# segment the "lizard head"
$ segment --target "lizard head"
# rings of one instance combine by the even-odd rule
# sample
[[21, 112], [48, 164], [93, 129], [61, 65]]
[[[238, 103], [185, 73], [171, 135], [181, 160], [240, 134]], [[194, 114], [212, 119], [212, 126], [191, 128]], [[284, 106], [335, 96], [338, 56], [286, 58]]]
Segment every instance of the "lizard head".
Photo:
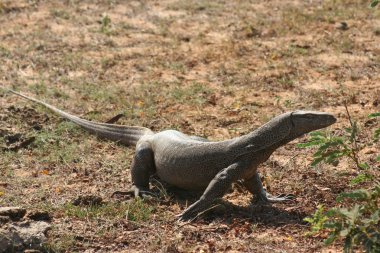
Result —
[[297, 137], [310, 132], [316, 130], [330, 126], [336, 122], [336, 118], [332, 115], [328, 113], [323, 112], [309, 111], [295, 111], [290, 113], [292, 127], [291, 131], [293, 136]]

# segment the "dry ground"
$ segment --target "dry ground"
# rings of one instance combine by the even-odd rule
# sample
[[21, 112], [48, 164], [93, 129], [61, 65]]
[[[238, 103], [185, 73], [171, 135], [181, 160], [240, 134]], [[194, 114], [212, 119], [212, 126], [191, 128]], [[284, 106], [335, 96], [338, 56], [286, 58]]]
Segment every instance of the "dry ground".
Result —
[[[89, 119], [104, 122], [120, 113], [125, 114], [117, 123], [129, 125], [141, 125], [157, 131], [170, 128], [216, 140], [226, 139], [247, 133], [281, 112], [298, 109], [310, 109], [335, 113], [339, 122], [329, 129], [339, 135], [348, 123], [343, 104], [346, 100], [354, 120], [361, 122], [361, 142], [368, 142], [374, 129], [379, 127], [378, 121], [367, 121], [367, 114], [380, 111], [380, 9], [369, 9], [367, 0], [338, 0], [202, 1], [171, 0], [153, 1], [91, 0], [79, 1], [8, 0], [0, 2], [0, 84], [42, 99], [65, 110]], [[352, 163], [344, 160], [335, 167], [324, 165], [312, 168], [310, 164], [314, 150], [299, 149], [292, 143], [278, 150], [261, 168], [265, 183], [272, 193], [292, 193], [298, 196], [295, 201], [271, 206], [249, 206], [249, 193], [236, 186], [219, 208], [192, 224], [177, 224], [175, 216], [186, 207], [186, 201], [162, 191], [162, 201], [121, 203], [109, 197], [113, 191], [130, 188], [129, 170], [133, 149], [95, 138], [44, 109], [0, 90], [0, 156], [0, 206], [19, 206], [50, 212], [53, 225], [46, 250], [61, 252], [328, 252], [322, 242], [325, 235], [304, 237], [309, 228], [303, 218], [313, 213], [318, 205], [334, 206], [336, 195], [351, 188], [349, 181], [358, 173]], [[104, 204], [93, 207], [80, 207], [70, 204], [73, 199], [88, 195], [101, 196]], [[374, 165], [378, 146], [363, 151], [362, 158]], [[340, 245], [336, 244], [330, 250], [339, 249]], [[306, 137], [294, 142], [305, 142]]]

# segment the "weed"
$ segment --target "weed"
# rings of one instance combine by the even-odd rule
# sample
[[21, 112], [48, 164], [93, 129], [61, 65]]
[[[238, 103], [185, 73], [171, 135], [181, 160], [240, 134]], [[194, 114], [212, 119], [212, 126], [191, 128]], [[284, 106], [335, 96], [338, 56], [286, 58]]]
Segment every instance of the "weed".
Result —
[[111, 68], [117, 64], [117, 63], [114, 58], [102, 58], [101, 61], [101, 66], [103, 70], [107, 70]]
[[305, 47], [296, 45], [290, 45], [287, 49], [285, 53], [284, 52], [285, 56], [290, 57], [294, 57], [294, 55], [300, 55], [305, 56], [309, 54], [309, 49], [306, 45]]
[[103, 33], [109, 35], [110, 30], [111, 26], [111, 19], [107, 13], [103, 13], [102, 17], [100, 21], [100, 26], [101, 24], [100, 31]]
[[125, 92], [120, 88], [114, 87], [110, 85], [104, 85], [103, 83], [90, 81], [86, 79], [81, 79], [75, 82], [75, 80], [67, 78], [63, 80], [64, 84], [65, 84], [71, 88], [75, 89], [85, 100], [90, 100], [94, 101], [103, 102], [100, 104], [121, 104], [124, 99]]
[[294, 102], [292, 100], [288, 99], [287, 98], [284, 102], [284, 106], [287, 108], [291, 108], [294, 107]]
[[68, 20], [69, 18], [70, 20], [70, 15], [67, 11], [60, 9], [54, 9], [50, 10], [51, 15], [54, 17]]
[[[22, 155], [20, 153], [11, 151], [2, 151], [0, 150], [1, 159], [0, 160], [0, 174], [5, 177], [12, 177], [14, 173], [14, 171], [11, 166], [13, 164], [17, 163]], [[4, 147], [5, 145], [3, 138], [0, 138], [0, 148]]]
[[55, 87], [49, 87], [49, 89], [43, 80], [28, 86], [29, 90], [36, 94], [40, 96], [42, 95], [47, 96], [53, 96], [56, 98], [61, 98], [68, 99], [69, 97], [64, 91], [60, 90]]
[[203, 11], [214, 12], [223, 6], [219, 4], [221, 3], [216, 2], [201, 0], [203, 1], [179, 1], [172, 4], [169, 8], [169, 9], [176, 10], [185, 10], [194, 13]]
[[154, 210], [152, 206], [143, 200], [139, 198], [138, 198], [133, 201], [127, 204], [127, 208], [125, 214], [128, 219], [129, 220], [137, 222], [143, 221], [147, 221], [149, 218], [153, 210]]
[[0, 45], [0, 57], [10, 57], [11, 55], [11, 51], [9, 50], [5, 47]]
[[372, 0], [371, 5], [370, 3], [370, 7], [374, 8], [375, 7], [380, 3], [380, 0]]
[[43, 245], [42, 246], [42, 250], [43, 252], [56, 253], [72, 251], [68, 249], [70, 249], [74, 246], [76, 242], [75, 237], [73, 234], [61, 234], [58, 239], [51, 240], [46, 243]]
[[127, 203], [107, 203], [102, 205], [80, 206], [75, 206], [71, 204], [66, 204], [64, 207], [65, 216], [66, 215], [70, 217], [75, 217], [80, 219], [93, 220], [104, 218], [105, 219], [118, 220], [126, 218], [126, 219], [137, 222], [147, 221], [149, 218], [153, 210], [152, 206], [146, 203], [141, 199], [136, 199], [131, 202]]
[[56, 61], [56, 65], [71, 71], [78, 71], [78, 69], [84, 69], [86, 70], [91, 68], [91, 62], [84, 59], [82, 55], [76, 52], [68, 52], [70, 53], [65, 53], [61, 59], [57, 62]]
[[29, 86], [29, 90], [30, 90], [34, 93], [38, 95], [46, 95], [48, 89], [47, 88], [46, 84], [42, 81], [38, 82]]
[[184, 103], [194, 104], [197, 105], [201, 105], [205, 103], [207, 99], [207, 95], [211, 94], [211, 89], [208, 87], [200, 83], [194, 83], [189, 87], [183, 87], [183, 86], [179, 84], [175, 86], [173, 90], [171, 92], [171, 96], [176, 100], [179, 102]]
[[310, 133], [311, 138], [309, 142], [301, 144], [298, 144], [298, 147], [304, 148], [308, 147], [317, 146], [318, 148], [317, 152], [313, 155], [314, 159], [311, 165], [314, 166], [323, 161], [329, 164], [337, 164], [339, 158], [343, 157], [347, 157], [353, 161], [356, 165], [358, 169], [368, 169], [369, 165], [366, 163], [361, 163], [358, 156], [358, 153], [360, 149], [357, 142], [358, 134], [359, 129], [357, 123], [351, 119], [347, 106], [346, 105], [346, 110], [350, 123], [350, 127], [345, 128], [345, 135], [341, 136], [337, 136], [326, 133], [327, 132], [318, 131]]
[[168, 67], [173, 70], [178, 72], [182, 74], [184, 74], [186, 71], [187, 70], [185, 65], [183, 63], [179, 62], [172, 62], [174, 63], [170, 63]]
[[336, 50], [341, 51], [343, 53], [351, 52], [354, 48], [354, 41], [347, 35], [345, 35], [341, 37], [339, 41], [335, 46], [336, 46]]
[[81, 156], [80, 147], [77, 143], [69, 141], [65, 136], [69, 135], [74, 136], [74, 132], [78, 129], [76, 125], [70, 122], [62, 121], [56, 128], [52, 129], [44, 129], [37, 134], [34, 144], [37, 148], [33, 150], [33, 154], [37, 157], [39, 157], [39, 160], [43, 162], [54, 163], [68, 163], [79, 160]]
[[[339, 238], [344, 238], [344, 252], [353, 252], [357, 248], [362, 248], [367, 252], [380, 252], [380, 211], [378, 207], [380, 203], [380, 183], [375, 180], [375, 184], [374, 188], [370, 190], [362, 189], [340, 194], [336, 201], [340, 203], [350, 200], [355, 202], [354, 206], [347, 208], [334, 208], [326, 211], [321, 205], [312, 217], [304, 219], [311, 224], [311, 232], [308, 234], [315, 234], [322, 230], [329, 231], [329, 236], [325, 241], [326, 244], [330, 244]], [[332, 163], [343, 157], [347, 157], [354, 161], [358, 169], [364, 170], [368, 170], [370, 166], [365, 162], [360, 164], [358, 154], [359, 148], [356, 141], [358, 130], [357, 123], [353, 122], [346, 105], [346, 111], [350, 122], [351, 128], [346, 128], [346, 132], [350, 135], [341, 137], [333, 136], [328, 137], [320, 132], [312, 133], [312, 139], [307, 143], [299, 145], [300, 147], [319, 146], [318, 150], [314, 155], [313, 166], [323, 161], [328, 163]], [[368, 172], [361, 174], [352, 180], [351, 184], [357, 184], [366, 181], [373, 181], [374, 177]], [[378, 128], [374, 135], [375, 140], [379, 137], [380, 131]], [[380, 113], [374, 113], [369, 117], [379, 117]]]
[[380, 252], [380, 211], [378, 207], [380, 200], [380, 183], [371, 190], [366, 190], [362, 189], [339, 195], [337, 199], [338, 202], [347, 202], [347, 200], [352, 200], [356, 202], [352, 208], [334, 208], [326, 211], [323, 206], [319, 206], [317, 210], [312, 217], [306, 218], [304, 220], [311, 224], [311, 232], [307, 233], [310, 235], [316, 234], [322, 230], [327, 230], [329, 233], [329, 237], [325, 240], [325, 244], [329, 245], [330, 244], [339, 238], [344, 238], [344, 252], [353, 252], [358, 248], [362, 248], [367, 252]]
[[[379, 141], [380, 135], [380, 128], [379, 128], [375, 130], [374, 133], [373, 137], [375, 141]], [[367, 116], [370, 118], [370, 119], [380, 117], [380, 113], [373, 113]], [[380, 156], [378, 157], [379, 159], [380, 157]]]
[[294, 79], [293, 81], [292, 76], [286, 75], [282, 76], [282, 77], [278, 79], [278, 81], [281, 87], [283, 87], [285, 89], [289, 89], [294, 87]]

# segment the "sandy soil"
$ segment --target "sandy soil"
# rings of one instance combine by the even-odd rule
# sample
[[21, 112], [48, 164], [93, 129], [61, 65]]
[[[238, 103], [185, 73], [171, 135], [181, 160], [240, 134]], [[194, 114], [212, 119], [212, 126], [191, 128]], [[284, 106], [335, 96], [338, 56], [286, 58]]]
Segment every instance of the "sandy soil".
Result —
[[[379, 112], [380, 94], [380, 9], [369, 9], [365, 0], [328, 1], [203, 1], [166, 0], [158, 1], [87, 0], [45, 1], [0, 1], [0, 86], [19, 90], [84, 118], [105, 122], [121, 112], [124, 116], [116, 123], [149, 127], [155, 131], [177, 129], [185, 133], [220, 140], [235, 137], [249, 132], [282, 112], [301, 109], [309, 109], [333, 113], [339, 121], [327, 131], [341, 136], [349, 123], [344, 106], [346, 102], [353, 119], [358, 121], [361, 130], [359, 145], [371, 142], [372, 132], [380, 126], [378, 120], [368, 120], [368, 113]], [[178, 224], [175, 217], [194, 199], [186, 200], [173, 193], [163, 191], [159, 201], [124, 203], [111, 198], [113, 191], [128, 189], [130, 185], [129, 167], [135, 150], [94, 137], [57, 117], [45, 109], [0, 90], [0, 206], [22, 206], [31, 210], [45, 210], [51, 215], [53, 225], [45, 250], [55, 252], [340, 252], [340, 242], [328, 248], [323, 246], [324, 233], [306, 238], [309, 225], [302, 220], [313, 213], [320, 204], [331, 207], [336, 205], [335, 198], [339, 193], [354, 188], [348, 183], [359, 173], [353, 164], [345, 158], [336, 166], [322, 164], [314, 168], [310, 166], [315, 149], [300, 149], [294, 144], [307, 141], [308, 137], [301, 138], [279, 149], [260, 169], [267, 189], [274, 194], [293, 193], [298, 197], [289, 203], [260, 206], [250, 206], [250, 195], [237, 184], [216, 209], [193, 223]], [[377, 169], [378, 143], [360, 151], [361, 159]], [[70, 203], [79, 196], [100, 196], [104, 200], [100, 206], [76, 206]]]

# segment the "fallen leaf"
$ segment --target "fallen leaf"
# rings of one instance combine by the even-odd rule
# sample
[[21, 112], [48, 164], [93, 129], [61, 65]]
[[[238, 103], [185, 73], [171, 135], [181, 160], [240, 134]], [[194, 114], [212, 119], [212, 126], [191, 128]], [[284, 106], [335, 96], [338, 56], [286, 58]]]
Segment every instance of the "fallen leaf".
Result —
[[40, 172], [40, 173], [45, 175], [49, 175], [49, 171], [47, 170], [43, 170], [41, 171]]

